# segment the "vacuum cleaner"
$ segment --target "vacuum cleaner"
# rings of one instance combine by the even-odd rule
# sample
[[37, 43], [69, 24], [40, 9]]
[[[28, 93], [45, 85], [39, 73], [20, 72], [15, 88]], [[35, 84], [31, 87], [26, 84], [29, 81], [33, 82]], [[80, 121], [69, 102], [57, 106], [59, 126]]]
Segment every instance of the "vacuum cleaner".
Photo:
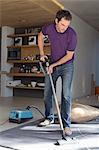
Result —
[[[50, 73], [49, 76], [51, 84], [53, 94], [54, 100], [55, 98], [55, 103], [57, 112], [58, 118], [60, 125], [61, 132], [62, 138], [61, 140], [57, 140], [56, 143], [53, 144], [58, 145], [62, 145], [67, 143], [65, 142], [69, 139], [68, 138], [72, 140], [75, 138], [71, 136], [66, 136], [64, 130], [62, 120], [60, 111], [57, 97], [56, 95], [54, 86], [52, 76]], [[39, 62], [41, 68], [43, 73], [44, 73], [45, 76], [46, 72], [42, 64], [42, 62]], [[49, 60], [47, 59], [45, 59], [45, 66], [48, 67], [49, 67]]]

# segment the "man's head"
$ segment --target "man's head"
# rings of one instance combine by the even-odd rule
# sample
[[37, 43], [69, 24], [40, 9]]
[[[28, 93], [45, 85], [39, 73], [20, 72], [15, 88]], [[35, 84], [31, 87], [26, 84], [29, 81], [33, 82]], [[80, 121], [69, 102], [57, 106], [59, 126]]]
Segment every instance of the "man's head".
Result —
[[61, 33], [65, 32], [68, 27], [69, 26], [72, 19], [72, 16], [69, 11], [65, 10], [60, 10], [56, 13], [55, 24], [56, 22], [56, 27], [57, 31]]

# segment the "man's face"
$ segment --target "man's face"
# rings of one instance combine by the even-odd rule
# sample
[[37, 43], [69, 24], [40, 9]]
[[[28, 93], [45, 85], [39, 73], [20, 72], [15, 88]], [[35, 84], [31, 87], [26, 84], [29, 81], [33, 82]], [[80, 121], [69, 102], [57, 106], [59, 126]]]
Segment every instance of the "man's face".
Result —
[[69, 26], [70, 24], [70, 20], [67, 20], [63, 18], [58, 22], [57, 17], [55, 20], [56, 26], [56, 30], [61, 33], [64, 33]]

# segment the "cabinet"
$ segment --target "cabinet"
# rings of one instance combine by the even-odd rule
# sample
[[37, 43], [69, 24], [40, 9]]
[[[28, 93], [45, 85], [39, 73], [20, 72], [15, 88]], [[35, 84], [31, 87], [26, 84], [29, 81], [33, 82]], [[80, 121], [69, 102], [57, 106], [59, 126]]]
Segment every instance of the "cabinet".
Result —
[[[13, 68], [12, 66], [7, 74], [7, 76], [12, 77], [13, 80], [11, 81], [7, 81], [7, 87], [15, 89], [34, 90], [35, 90], [39, 91], [44, 89], [44, 76], [40, 68], [39, 63], [39, 49], [37, 43], [37, 34], [31, 33], [27, 33], [29, 34], [19, 34], [9, 35], [6, 37], [13, 39], [13, 45], [7, 46], [8, 51], [7, 58], [7, 63], [13, 64]], [[45, 43], [44, 46], [44, 51], [46, 55], [50, 55], [50, 45], [49, 43]], [[22, 84], [14, 85], [13, 82], [17, 80], [22, 82], [20, 83]], [[36, 86], [34, 87], [32, 84], [32, 82], [36, 82]], [[34, 38], [34, 42], [32, 41], [31, 43], [31, 38]], [[18, 39], [20, 42], [17, 43]]]

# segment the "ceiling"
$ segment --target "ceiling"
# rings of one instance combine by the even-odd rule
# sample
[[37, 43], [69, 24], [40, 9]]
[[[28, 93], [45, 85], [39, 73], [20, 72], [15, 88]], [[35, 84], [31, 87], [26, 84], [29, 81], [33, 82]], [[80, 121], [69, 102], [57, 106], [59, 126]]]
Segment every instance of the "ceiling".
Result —
[[0, 0], [0, 11], [1, 17], [0, 22], [0, 26], [7, 26], [18, 27], [35, 26], [39, 26], [45, 23], [45, 22], [47, 23], [53, 21], [53, 20], [55, 16], [56, 11], [58, 11], [61, 7], [62, 9], [62, 5], [61, 5], [55, 0]]
[[0, 0], [0, 26], [6, 26], [19, 27], [36, 26], [40, 26], [46, 23], [52, 22], [55, 17], [56, 11], [57, 11], [61, 8], [65, 8], [70, 10], [75, 14], [84, 20], [92, 26], [97, 30], [99, 31], [99, 0]]

